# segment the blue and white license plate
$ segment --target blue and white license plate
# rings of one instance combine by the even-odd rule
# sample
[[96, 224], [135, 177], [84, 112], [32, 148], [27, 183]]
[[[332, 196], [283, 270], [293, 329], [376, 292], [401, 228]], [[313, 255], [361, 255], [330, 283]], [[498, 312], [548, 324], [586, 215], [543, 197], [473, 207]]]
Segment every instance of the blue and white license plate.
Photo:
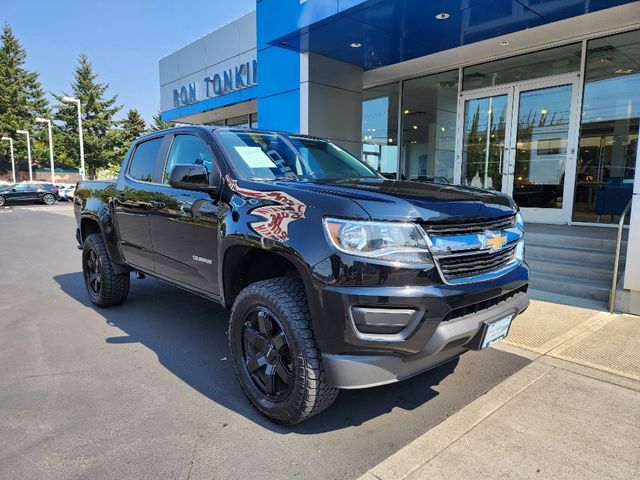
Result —
[[483, 349], [488, 347], [497, 341], [506, 337], [508, 333], [514, 315], [512, 314], [489, 323], [487, 323], [487, 328], [480, 348]]

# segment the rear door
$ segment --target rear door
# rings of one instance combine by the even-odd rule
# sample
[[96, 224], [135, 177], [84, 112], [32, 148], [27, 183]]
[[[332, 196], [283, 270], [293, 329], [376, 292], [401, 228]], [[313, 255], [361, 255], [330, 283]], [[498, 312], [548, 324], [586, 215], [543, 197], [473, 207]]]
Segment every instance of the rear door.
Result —
[[177, 164], [204, 164], [212, 172], [217, 159], [209, 142], [205, 137], [195, 132], [188, 132], [171, 135], [169, 152], [162, 173], [161, 185], [153, 185], [151, 218], [151, 232], [156, 272], [171, 279], [215, 294], [219, 293], [217, 274], [218, 261], [217, 256], [219, 221], [219, 213], [218, 200], [208, 193], [183, 190], [174, 188], [169, 185], [169, 179], [172, 168]]
[[151, 272], [155, 270], [153, 259], [153, 249], [150, 228], [150, 212], [154, 180], [157, 180], [157, 171], [162, 163], [162, 156], [164, 136], [160, 136], [143, 141], [136, 145], [130, 156], [125, 172], [121, 173], [113, 200], [113, 204], [121, 245], [122, 252], [126, 261], [132, 265]]
[[7, 192], [6, 198], [14, 202], [23, 202], [30, 201], [34, 198], [36, 190], [35, 186], [32, 184], [21, 183], [14, 186], [11, 190]]

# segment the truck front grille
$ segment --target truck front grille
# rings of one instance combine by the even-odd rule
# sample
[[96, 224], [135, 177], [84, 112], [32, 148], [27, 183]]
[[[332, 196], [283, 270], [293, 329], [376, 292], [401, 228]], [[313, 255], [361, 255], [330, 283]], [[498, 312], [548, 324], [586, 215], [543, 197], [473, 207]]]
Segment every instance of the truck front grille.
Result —
[[467, 253], [458, 255], [454, 254], [444, 257], [438, 258], [441, 271], [447, 280], [456, 280], [480, 276], [501, 270], [513, 262], [515, 255], [516, 245], [512, 244], [499, 251], [491, 253], [485, 251], [481, 251], [471, 254]]
[[[523, 261], [524, 247], [522, 243], [524, 233], [520, 225], [516, 224], [516, 214], [492, 219], [474, 219], [466, 223], [461, 222], [450, 224], [426, 224], [422, 225], [430, 241], [430, 246], [435, 263], [439, 269], [445, 283], [454, 284], [467, 283], [488, 280], [504, 274], [520, 265]], [[495, 241], [499, 239], [502, 243]]]
[[420, 224], [427, 234], [436, 236], [447, 235], [455, 235], [481, 233], [486, 230], [504, 230], [515, 226], [516, 219], [516, 215], [509, 215], [501, 217], [489, 219], [485, 218], [473, 219], [469, 221], [464, 221], [449, 223], [426, 223]]

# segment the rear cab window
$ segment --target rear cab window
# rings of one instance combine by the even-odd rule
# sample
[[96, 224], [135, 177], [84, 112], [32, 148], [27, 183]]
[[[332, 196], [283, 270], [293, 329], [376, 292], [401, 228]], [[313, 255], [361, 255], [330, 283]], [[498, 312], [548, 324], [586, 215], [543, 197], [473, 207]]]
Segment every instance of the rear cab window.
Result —
[[129, 163], [128, 171], [127, 172], [130, 177], [136, 180], [146, 182], [153, 182], [153, 178], [159, 151], [163, 141], [163, 137], [160, 137], [145, 141], [138, 144]]

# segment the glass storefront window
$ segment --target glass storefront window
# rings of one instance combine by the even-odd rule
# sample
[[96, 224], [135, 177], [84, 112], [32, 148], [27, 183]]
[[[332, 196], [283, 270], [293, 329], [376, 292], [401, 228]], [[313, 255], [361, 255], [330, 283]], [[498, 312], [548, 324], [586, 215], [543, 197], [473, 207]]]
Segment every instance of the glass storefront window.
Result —
[[399, 83], [363, 90], [362, 121], [362, 157], [363, 161], [389, 178], [396, 178], [398, 159], [398, 143], [397, 136]]
[[258, 128], [258, 113], [252, 113], [250, 116], [250, 124], [251, 128]]
[[526, 80], [580, 71], [581, 43], [576, 43], [568, 45], [522, 55], [464, 68], [463, 73], [463, 90], [470, 90], [518, 82]]
[[249, 127], [249, 115], [243, 115], [238, 117], [228, 118], [225, 122], [227, 126], [240, 127]]
[[582, 118], [577, 166], [573, 216], [574, 221], [592, 222], [596, 221], [615, 222], [631, 198], [636, 170], [636, 160], [640, 122], [640, 30], [593, 40], [588, 42], [586, 63]]
[[402, 161], [401, 170], [403, 179], [418, 181], [453, 182], [455, 151], [456, 117], [458, 85], [458, 70], [438, 74], [405, 81], [403, 87], [402, 120]]

